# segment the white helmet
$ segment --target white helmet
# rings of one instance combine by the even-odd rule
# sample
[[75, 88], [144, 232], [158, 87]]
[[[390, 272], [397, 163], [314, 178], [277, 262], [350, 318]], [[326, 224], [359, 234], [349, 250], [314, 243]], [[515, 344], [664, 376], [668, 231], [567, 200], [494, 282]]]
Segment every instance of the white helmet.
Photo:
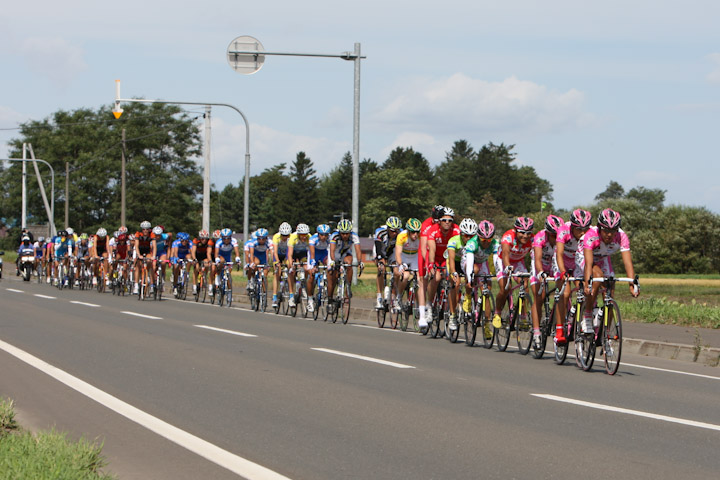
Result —
[[143, 221], [140, 225], [141, 229], [150, 229], [151, 227], [151, 223], [148, 221]]
[[66, 231], [68, 235], [69, 236], [70, 236], [74, 234], [74, 230], [72, 228], [68, 227], [67, 229], [66, 227]]
[[471, 218], [466, 218], [461, 221], [459, 228], [462, 233], [468, 235], [476, 235], [478, 227], [476, 221]]
[[292, 233], [292, 229], [291, 225], [287, 222], [283, 222], [280, 226], [279, 229], [279, 233], [282, 235], [289, 235]]
[[97, 236], [102, 238], [107, 236], [107, 232], [106, 229], [101, 227], [102, 228], [99, 228], [96, 234]]
[[309, 226], [307, 224], [301, 223], [297, 225], [297, 230], [296, 228], [297, 234], [309, 234], [310, 232]]

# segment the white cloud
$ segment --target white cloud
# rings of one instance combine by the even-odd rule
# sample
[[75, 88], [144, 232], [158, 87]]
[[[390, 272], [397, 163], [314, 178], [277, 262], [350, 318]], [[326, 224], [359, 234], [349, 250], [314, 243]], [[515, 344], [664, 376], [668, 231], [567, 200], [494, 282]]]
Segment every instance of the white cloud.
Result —
[[422, 131], [452, 131], [462, 134], [479, 130], [491, 132], [555, 132], [584, 126], [594, 121], [594, 117], [583, 111], [584, 94], [574, 88], [564, 92], [553, 91], [544, 86], [512, 76], [500, 82], [493, 82], [471, 78], [461, 73], [457, 73], [449, 77], [432, 81], [415, 81], [403, 87], [403, 92], [387, 104], [383, 109], [371, 116], [373, 123], [402, 125], [408, 129]]
[[707, 81], [711, 83], [720, 83], [720, 53], [714, 53], [707, 56], [707, 57], [711, 62], [715, 68], [706, 76]]
[[58, 37], [50, 38], [31, 37], [21, 41], [18, 47], [18, 51], [31, 70], [46, 77], [54, 83], [58, 83], [60, 87], [66, 87], [77, 74], [87, 68], [83, 56], [83, 50], [79, 47], [70, 43], [63, 38]]

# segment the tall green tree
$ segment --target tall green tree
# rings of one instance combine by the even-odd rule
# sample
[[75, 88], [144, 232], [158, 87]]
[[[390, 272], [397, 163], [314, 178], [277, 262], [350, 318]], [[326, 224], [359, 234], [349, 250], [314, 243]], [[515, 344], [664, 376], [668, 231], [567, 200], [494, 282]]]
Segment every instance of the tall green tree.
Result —
[[[102, 225], [111, 231], [120, 225], [121, 130], [126, 129], [127, 224], [130, 230], [146, 219], [174, 231], [198, 229], [200, 221], [200, 196], [202, 181], [195, 159], [201, 152], [199, 131], [194, 119], [175, 106], [159, 104], [133, 104], [126, 106], [123, 116], [118, 120], [114, 119], [109, 105], [95, 109], [83, 108], [71, 111], [57, 111], [48, 118], [23, 124], [20, 129], [20, 136], [10, 142], [10, 157], [20, 158], [23, 142], [32, 144], [36, 157], [48, 161], [56, 171], [56, 225], [62, 228], [65, 203], [69, 199], [69, 224], [78, 231], [91, 231]], [[7, 216], [5, 212], [20, 212], [20, 163], [12, 165], [0, 174], [4, 194], [0, 199], [0, 216]], [[47, 220], [36, 185], [28, 182], [30, 211], [40, 220]], [[63, 191], [65, 162], [69, 162], [69, 196]]]
[[617, 181], [611, 180], [604, 191], [596, 195], [595, 200], [600, 201], [616, 199], [623, 198], [625, 195], [625, 191], [623, 187]]
[[290, 203], [287, 221], [294, 227], [299, 223], [306, 223], [312, 228], [318, 219], [319, 215], [319, 206], [320, 204], [318, 187], [319, 183], [312, 161], [303, 151], [297, 153], [296, 158], [289, 170], [290, 183], [289, 187], [290, 195], [295, 200]]

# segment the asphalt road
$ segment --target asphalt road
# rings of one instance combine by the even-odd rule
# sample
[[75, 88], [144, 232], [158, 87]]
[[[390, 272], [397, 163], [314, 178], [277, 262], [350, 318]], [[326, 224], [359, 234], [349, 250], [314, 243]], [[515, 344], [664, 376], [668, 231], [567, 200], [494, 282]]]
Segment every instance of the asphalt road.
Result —
[[[653, 478], [717, 478], [720, 462], [716, 448], [720, 440], [720, 376], [708, 376], [706, 367], [626, 354], [617, 376], [605, 375], [600, 357], [589, 374], [576, 368], [573, 359], [557, 367], [548, 354], [542, 360], [403, 333], [377, 329], [368, 324], [331, 324], [172, 300], [142, 301], [93, 292], [59, 291], [48, 286], [3, 280], [0, 284], [0, 340], [177, 429], [163, 437], [74, 390], [0, 348], [0, 395], [15, 398], [22, 423], [35, 429], [55, 426], [76, 436], [101, 439], [112, 471], [125, 478], [238, 478], [219, 464], [213, 448], [270, 470], [242, 470], [248, 478], [267, 478], [271, 471], [296, 479], [383, 478], [401, 479], [518, 478]], [[209, 444], [204, 457], [174, 442], [183, 443], [186, 433]]]

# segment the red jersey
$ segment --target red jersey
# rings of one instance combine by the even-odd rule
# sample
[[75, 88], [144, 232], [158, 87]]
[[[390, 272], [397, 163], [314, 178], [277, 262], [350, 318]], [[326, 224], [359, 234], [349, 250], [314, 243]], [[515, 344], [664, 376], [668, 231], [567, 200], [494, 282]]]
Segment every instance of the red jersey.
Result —
[[435, 264], [443, 264], [445, 260], [444, 258], [444, 254], [448, 244], [449, 239], [461, 233], [458, 225], [454, 223], [452, 228], [445, 233], [441, 230], [440, 224], [436, 224], [429, 230], [427, 243], [434, 242], [436, 246], [435, 257]]
[[436, 223], [433, 222], [433, 218], [429, 217], [422, 223], [420, 233], [420, 237], [427, 237], [431, 229]]
[[198, 260], [206, 258], [211, 258], [214, 246], [214, 242], [212, 239], [208, 239], [204, 245], [201, 240], [197, 238], [193, 239], [193, 244], [196, 248], [195, 255]]
[[517, 262], [523, 260], [527, 254], [532, 250], [532, 237], [524, 244], [519, 244], [516, 237], [516, 231], [512, 229], [504, 233], [501, 240], [501, 245], [506, 244], [510, 245], [510, 255], [509, 253], [510, 262]]
[[115, 250], [116, 254], [116, 258], [122, 260], [127, 257], [128, 247], [128, 234], [119, 234], [116, 240]]

